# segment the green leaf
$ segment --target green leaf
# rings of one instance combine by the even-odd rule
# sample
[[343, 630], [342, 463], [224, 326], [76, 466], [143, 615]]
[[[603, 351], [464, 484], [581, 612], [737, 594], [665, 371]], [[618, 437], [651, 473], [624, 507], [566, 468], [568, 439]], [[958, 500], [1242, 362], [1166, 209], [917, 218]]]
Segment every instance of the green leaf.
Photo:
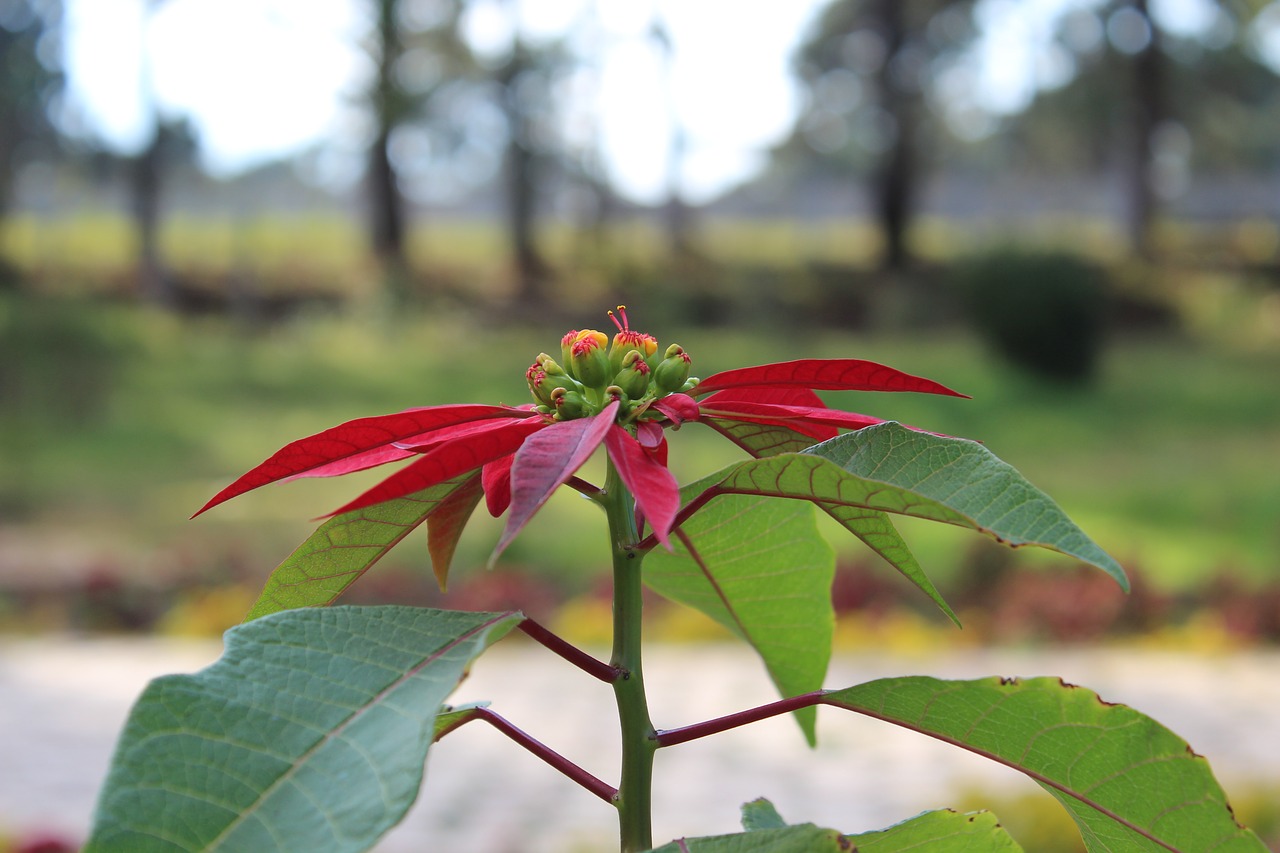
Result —
[[851, 848], [843, 835], [836, 830], [820, 828], [812, 824], [799, 824], [782, 828], [766, 829], [736, 834], [697, 838], [685, 838], [654, 849], [649, 853], [849, 853]]
[[[963, 814], [948, 810], [928, 812], [883, 830], [845, 837], [835, 830], [819, 828], [812, 824], [786, 826], [767, 800], [758, 800], [743, 806], [745, 833], [681, 840], [657, 849], [653, 853], [775, 853], [800, 853], [855, 850], [861, 853], [1020, 853], [1021, 848], [988, 811]], [[764, 821], [753, 826], [757, 819]]]
[[772, 802], [764, 798], [758, 799], [744, 804], [741, 809], [742, 813], [742, 824], [745, 831], [755, 831], [779, 828], [786, 826], [785, 821], [778, 812]]
[[[893, 422], [842, 435], [803, 452], [835, 463], [841, 470], [862, 482], [851, 491], [858, 494], [872, 488], [859, 505], [971, 527], [1012, 546], [1033, 545], [1054, 550], [1091, 564], [1110, 574], [1127, 592], [1128, 580], [1121, 566], [1082, 532], [1048, 496], [1028, 482], [1018, 471], [976, 442], [913, 431]], [[840, 482], [838, 489], [847, 490], [850, 485]]]
[[[643, 568], [645, 584], [660, 595], [699, 610], [745, 639], [757, 650], [782, 697], [821, 689], [831, 652], [835, 624], [830, 592], [834, 574], [834, 551], [819, 533], [811, 506], [747, 496], [723, 496], [715, 499], [683, 523], [673, 537], [674, 553], [656, 549], [647, 554]], [[810, 744], [814, 742], [815, 709], [806, 707], [795, 715]], [[702, 492], [700, 483], [681, 490], [684, 496]]]
[[[1013, 468], [978, 443], [913, 431], [891, 421], [828, 440], [805, 451], [739, 462], [699, 482], [705, 501], [722, 494], [763, 495], [813, 500], [839, 520], [846, 508], [899, 514], [969, 527], [1012, 546], [1035, 545], [1070, 555], [1104, 570], [1127, 590], [1129, 584], [1121, 566], [1087, 537], [1048, 496], [1034, 487]], [[946, 610], [944, 602], [924, 576], [892, 527], [875, 534], [868, 530], [863, 538]], [[869, 525], [874, 518], [853, 511], [849, 517], [855, 525]]]
[[437, 741], [446, 735], [477, 716], [482, 709], [487, 708], [490, 703], [486, 701], [481, 701], [455, 706], [443, 706], [435, 717], [433, 741]]
[[1019, 853], [1023, 849], [1007, 832], [990, 812], [959, 813], [951, 810], [940, 810], [925, 813], [883, 830], [855, 835], [849, 837], [858, 853], [898, 853], [905, 850], [914, 853]]
[[366, 850], [400, 820], [417, 795], [436, 714], [476, 656], [520, 622], [517, 613], [463, 613], [404, 607], [338, 607], [287, 611], [233, 628], [226, 635], [226, 649], [220, 661], [196, 674], [161, 677], [150, 684], [132, 710], [112, 761], [86, 853], [177, 851], [289, 851], [339, 853]]
[[[879, 555], [933, 600], [953, 622], [959, 625], [959, 619], [924, 572], [908, 546], [885, 513], [875, 510], [817, 501], [817, 505]], [[814, 440], [799, 432], [780, 426], [706, 418], [701, 421], [721, 433], [755, 457], [769, 457], [788, 452], [798, 452], [813, 446]], [[777, 398], [777, 402], [816, 403], [821, 405], [821, 399], [802, 397]]]
[[922, 591], [959, 627], [960, 621], [952, 609], [925, 573], [887, 514], [880, 511], [822, 501], [817, 501], [817, 506], [848, 530], [885, 560]]
[[417, 493], [336, 516], [322, 525], [273, 571], [258, 599], [246, 617], [246, 621], [289, 609], [329, 605], [395, 545], [438, 510], [451, 506], [449, 497], [475, 477], [474, 471], [460, 476]]
[[1090, 690], [1068, 685], [1056, 679], [945, 681], [924, 677], [881, 679], [827, 695], [823, 702], [893, 723], [970, 750], [1029, 775], [1060, 801], [1074, 818], [1090, 851], [1117, 853], [1164, 850], [1266, 853], [1258, 837], [1237, 823], [1206, 761], [1167, 728], [1127, 706], [1106, 703]]

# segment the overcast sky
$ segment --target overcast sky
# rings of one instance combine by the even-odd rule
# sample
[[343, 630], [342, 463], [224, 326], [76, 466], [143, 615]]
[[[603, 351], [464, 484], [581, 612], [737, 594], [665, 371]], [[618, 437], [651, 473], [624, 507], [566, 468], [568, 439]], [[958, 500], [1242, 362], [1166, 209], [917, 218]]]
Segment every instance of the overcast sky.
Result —
[[[198, 134], [206, 168], [225, 175], [328, 141], [334, 155], [327, 160], [335, 179], [350, 177], [358, 160], [340, 154], [355, 149], [364, 137], [351, 99], [368, 67], [354, 43], [366, 26], [363, 0], [169, 0], [144, 23], [145, 0], [67, 0], [66, 58], [70, 92], [91, 132], [122, 152], [135, 151], [150, 134], [144, 95], [150, 86], [165, 114], [190, 117]], [[503, 9], [517, 5], [523, 34], [535, 40], [561, 33], [582, 18], [584, 4], [595, 1], [596, 27], [585, 49], [595, 54], [600, 67], [578, 89], [577, 122], [593, 124], [601, 142], [606, 165], [622, 192], [639, 201], [656, 201], [664, 194], [670, 118], [662, 87], [662, 63], [647, 33], [656, 7], [667, 23], [675, 49], [671, 74], [678, 118], [690, 139], [684, 184], [693, 201], [704, 199], [751, 175], [762, 164], [766, 149], [787, 135], [800, 102], [790, 71], [791, 53], [826, 0], [495, 0], [479, 0], [467, 20], [467, 33], [479, 49], [499, 49], [510, 37], [513, 26]], [[1043, 59], [1053, 20], [1064, 8], [1097, 0], [981, 0], [978, 18], [983, 27], [973, 97], [996, 112], [1019, 109], [1052, 70]], [[1157, 0], [1152, 3], [1165, 26], [1191, 31], [1212, 24], [1210, 0]]]

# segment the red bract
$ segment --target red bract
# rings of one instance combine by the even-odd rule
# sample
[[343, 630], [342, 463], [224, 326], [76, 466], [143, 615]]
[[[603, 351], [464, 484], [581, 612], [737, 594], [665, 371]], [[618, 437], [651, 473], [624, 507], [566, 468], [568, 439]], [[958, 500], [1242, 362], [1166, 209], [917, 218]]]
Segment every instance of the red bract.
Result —
[[690, 393], [703, 399], [697, 400], [682, 394], [673, 394], [662, 400], [661, 411], [677, 424], [686, 420], [697, 420], [707, 424], [756, 457], [796, 449], [836, 437], [840, 428], [855, 430], [885, 422], [868, 415], [829, 409], [814, 390], [917, 392], [962, 397], [966, 396], [931, 380], [915, 376], [875, 362], [855, 359], [806, 359], [723, 371], [704, 379]]
[[586, 383], [582, 377], [613, 370], [602, 348], [603, 335], [588, 329], [566, 337], [574, 364], [568, 373], [544, 353], [526, 375], [538, 404], [528, 406], [444, 405], [355, 420], [289, 444], [214, 496], [197, 515], [230, 498], [269, 483], [303, 477], [333, 476], [411, 458], [410, 463], [330, 514], [344, 514], [418, 493], [458, 478], [473, 475], [451, 500], [443, 503], [431, 528], [432, 552], [447, 560], [473, 507], [482, 494], [494, 517], [507, 510], [509, 520], [493, 554], [501, 553], [557, 488], [568, 482], [601, 445], [633, 497], [638, 520], [649, 525], [657, 542], [667, 545], [680, 505], [678, 485], [667, 467], [665, 431], [691, 421], [708, 424], [756, 457], [797, 449], [835, 437], [841, 429], [859, 429], [883, 422], [875, 417], [829, 409], [813, 390], [908, 391], [963, 396], [937, 383], [872, 362], [850, 359], [804, 360], [737, 369], [715, 374], [698, 383], [684, 378], [690, 358], [674, 344], [663, 359], [656, 358], [656, 340], [620, 326], [622, 345], [643, 344], [626, 362], [631, 368], [645, 355], [669, 366], [667, 383], [682, 383], [683, 392], [664, 392], [658, 375], [648, 387], [630, 377], [634, 399], [608, 378]]

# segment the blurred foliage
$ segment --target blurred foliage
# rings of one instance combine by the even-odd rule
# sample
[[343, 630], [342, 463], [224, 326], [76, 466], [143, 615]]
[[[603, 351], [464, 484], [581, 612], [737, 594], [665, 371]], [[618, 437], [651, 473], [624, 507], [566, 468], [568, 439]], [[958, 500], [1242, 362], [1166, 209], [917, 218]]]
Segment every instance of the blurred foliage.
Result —
[[1108, 289], [1104, 271], [1079, 257], [1064, 253], [1034, 253], [1017, 249], [1003, 249], [972, 257], [959, 266], [955, 277], [972, 321], [986, 343], [1012, 363], [1050, 381], [1083, 382], [1094, 377], [1102, 351], [1108, 316]]
[[[1280, 486], [1260, 462], [1280, 447], [1280, 399], [1272, 392], [1280, 367], [1280, 323], [1267, 332], [1274, 295], [1263, 280], [1184, 270], [1157, 283], [1186, 331], [1118, 335], [1090, 387], [1054, 387], [990, 364], [976, 340], [953, 323], [885, 333], [886, 288], [857, 260], [806, 268], [781, 262], [789, 241], [822, 240], [822, 235], [757, 225], [744, 235], [718, 231], [719, 252], [748, 246], [758, 264], [717, 264], [666, 275], [636, 251], [571, 297], [566, 280], [561, 318], [500, 320], [501, 289], [462, 292], [430, 311], [387, 314], [376, 299], [358, 296], [318, 304], [292, 279], [264, 279], [262, 291], [296, 303], [268, 323], [238, 314], [186, 316], [137, 308], [108, 289], [74, 299], [65, 279], [36, 276], [0, 296], [5, 399], [31, 403], [0, 406], [1, 618], [10, 625], [56, 624], [107, 629], [156, 624], [179, 594], [199, 603], [207, 590], [240, 584], [252, 587], [312, 529], [308, 519], [337, 505], [353, 486], [332, 479], [280, 485], [189, 524], [184, 518], [226, 481], [291, 439], [355, 417], [444, 401], [523, 403], [522, 367], [566, 328], [604, 320], [602, 309], [624, 300], [638, 325], [689, 348], [700, 376], [736, 365], [800, 357], [863, 356], [940, 380], [975, 397], [969, 402], [911, 395], [833, 395], [832, 404], [980, 439], [1060, 500], [1086, 529], [1162, 594], [1215, 596], [1242, 638], [1275, 636], [1275, 620], [1258, 589], [1274, 573]], [[1016, 560], [1054, 571], [1001, 591], [1009, 607], [971, 618], [975, 630], [1010, 639], [1092, 638], [1142, 620], [1073, 587], [1068, 565], [1017, 553]], [[589, 592], [608, 554], [562, 545], [596, 520], [591, 504], [558, 494], [547, 507], [547, 522], [522, 534], [510, 553], [511, 563], [551, 586], [544, 592], [555, 600]], [[972, 537], [904, 525], [904, 536], [949, 595], [1006, 582], [1004, 574], [970, 577]], [[424, 544], [415, 536], [363, 583], [376, 600], [435, 601]], [[673, 444], [673, 464], [684, 481], [736, 459], [732, 449], [691, 425]], [[497, 536], [498, 523], [484, 515], [461, 542], [459, 595]], [[460, 282], [484, 268], [486, 231], [476, 228], [451, 258]], [[1090, 619], [1046, 609], [1065, 596], [1096, 602]], [[1117, 288], [1144, 295], [1148, 280], [1111, 265]], [[1241, 579], [1237, 589], [1205, 586], [1217, 575]], [[1218, 617], [1203, 624], [1235, 642]], [[870, 571], [892, 585], [899, 579], [875, 565]], [[1036, 581], [1057, 592], [1036, 597]], [[846, 548], [845, 561], [866, 558]]]
[[130, 343], [99, 322], [93, 306], [74, 300], [27, 299], [0, 292], [0, 395], [16, 421], [55, 418], [84, 423], [100, 412], [112, 395], [113, 383], [131, 347]]
[[[1085, 853], [1085, 847], [1073, 822], [1062, 806], [1045, 792], [1036, 790], [1023, 794], [994, 792], [976, 788], [963, 794], [955, 806], [959, 810], [987, 809], [997, 815], [1001, 823], [1025, 850], [1037, 853]], [[1230, 785], [1232, 810], [1241, 824], [1248, 826], [1272, 849], [1280, 849], [1280, 790], [1269, 784], [1250, 784], [1236, 780]]]
[[[1158, 124], [1152, 137], [1151, 166], [1158, 190], [1168, 198], [1181, 194], [1191, 173], [1218, 174], [1275, 167], [1277, 151], [1273, 141], [1280, 130], [1280, 94], [1275, 71], [1260, 56], [1253, 27], [1266, 4], [1233, 0], [1205, 4], [1206, 25], [1197, 33], [1157, 31], [1154, 43], [1159, 55], [1159, 88], [1155, 93]], [[1041, 92], [1026, 112], [1005, 122], [1008, 132], [990, 154], [1005, 158], [1014, 168], [1068, 174], [1123, 167], [1124, 138], [1136, 94], [1127, 69], [1143, 40], [1129, 0], [1112, 0], [1072, 11], [1059, 21], [1051, 54], [1060, 81]]]

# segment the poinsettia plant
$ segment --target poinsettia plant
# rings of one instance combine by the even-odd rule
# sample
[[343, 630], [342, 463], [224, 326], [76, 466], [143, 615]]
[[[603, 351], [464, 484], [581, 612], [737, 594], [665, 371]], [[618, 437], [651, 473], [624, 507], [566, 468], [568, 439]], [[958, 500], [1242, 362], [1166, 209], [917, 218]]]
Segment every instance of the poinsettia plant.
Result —
[[[366, 851], [402, 817], [417, 796], [429, 745], [470, 720], [487, 721], [617, 810], [621, 851], [652, 850], [651, 799], [655, 751], [789, 712], [813, 745], [818, 705], [868, 715], [959, 746], [1024, 772], [1057, 798], [1073, 817], [1089, 850], [1265, 851], [1257, 836], [1237, 824], [1207, 765], [1178, 737], [1144, 715], [1052, 678], [947, 681], [918, 677], [888, 678], [837, 690], [823, 688], [835, 624], [830, 595], [835, 558], [816, 527], [815, 511], [826, 513], [957, 619], [891, 522], [894, 514], [965, 526], [1012, 546], [1035, 545], [1096, 566], [1127, 588], [1124, 571], [1046, 496], [980, 444], [826, 406], [818, 390], [961, 394], [933, 381], [860, 359], [803, 360], [726, 370], [698, 380], [686, 349], [632, 329], [620, 306], [612, 337], [590, 328], [563, 335], [557, 357], [542, 352], [524, 374], [533, 401], [521, 406], [445, 404], [355, 420], [288, 444], [214, 496], [197, 514], [260, 486], [301, 477], [330, 477], [399, 462], [402, 467], [337, 510], [272, 573], [244, 624], [227, 632], [224, 657], [202, 673], [157, 679], [131, 711], [98, 806], [89, 851], [208, 850]], [[443, 588], [460, 536], [482, 499], [491, 515], [508, 517], [490, 560], [495, 562], [554, 492], [575, 489], [602, 509], [612, 556], [614, 637], [609, 660], [599, 660], [519, 613], [476, 613], [402, 607], [330, 607], [345, 589], [423, 522], [434, 572]], [[614, 689], [620, 724], [621, 760], [617, 784], [599, 779], [537, 741], [484, 703], [446, 704], [474, 658], [516, 628]], [[642, 587], [708, 614], [753, 646], [782, 697], [774, 703], [679, 728], [660, 729], [651, 721], [642, 665]], [[1012, 850], [1018, 845], [991, 816], [940, 810], [861, 835], [785, 822], [766, 800], [743, 807], [745, 835], [679, 839], [662, 851], [801, 850]], [[710, 427], [746, 452], [746, 458], [682, 488], [668, 467], [668, 435], [689, 426]], [[579, 471], [603, 447], [604, 482], [589, 483]]]

